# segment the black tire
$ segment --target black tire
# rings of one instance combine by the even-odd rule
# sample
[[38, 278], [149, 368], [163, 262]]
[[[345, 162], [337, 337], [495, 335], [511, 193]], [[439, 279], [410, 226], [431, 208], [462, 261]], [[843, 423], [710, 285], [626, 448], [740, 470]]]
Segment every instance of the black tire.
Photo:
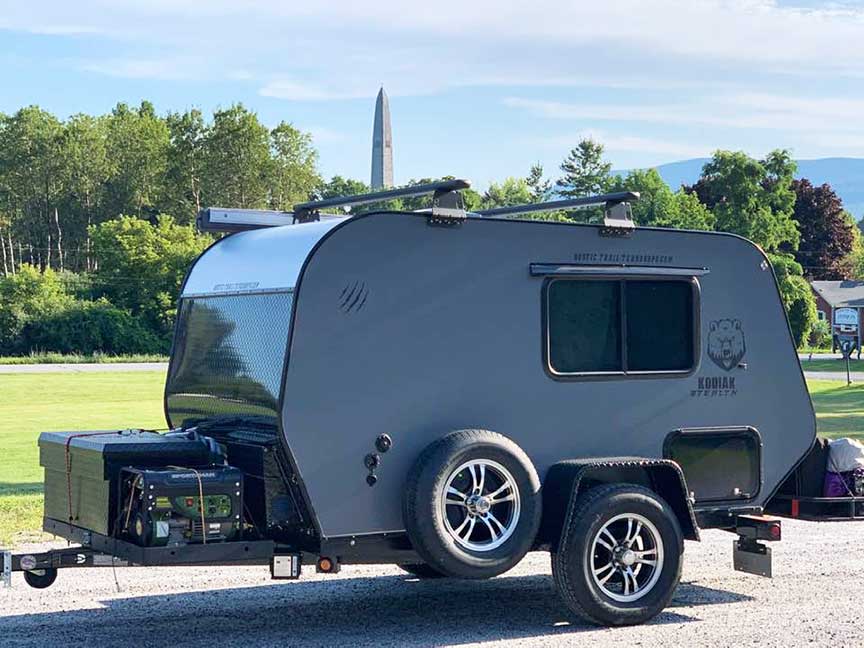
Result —
[[29, 571], [23, 571], [25, 582], [30, 586], [37, 589], [44, 589], [50, 587], [56, 580], [59, 571], [55, 568], [46, 568], [41, 570]]
[[414, 564], [410, 564], [398, 565], [399, 568], [412, 575], [422, 579], [435, 579], [446, 578], [446, 575], [440, 572], [429, 565], [424, 563], [418, 563]]
[[[496, 576], [507, 571], [517, 564], [531, 548], [537, 535], [542, 510], [539, 479], [531, 461], [517, 444], [500, 434], [484, 430], [460, 430], [447, 435], [427, 447], [415, 463], [408, 476], [403, 502], [403, 517], [409, 537], [415, 550], [428, 566], [446, 576], [469, 579], [482, 579]], [[474, 511], [471, 515], [483, 521], [489, 532], [476, 519], [478, 534], [489, 533], [489, 549], [474, 550], [459, 543], [448, 530], [449, 521], [444, 521], [447, 511], [453, 514], [453, 507], [443, 505], [444, 490], [451, 479], [464, 479], [463, 472], [457, 470], [468, 462], [479, 461], [490, 462], [488, 489], [493, 487], [497, 468], [503, 468], [509, 475], [508, 482], [514, 484], [518, 497], [518, 508], [513, 500], [506, 525], [498, 527], [499, 537], [493, 538], [496, 507], [503, 504], [494, 503], [483, 512]], [[473, 522], [467, 534], [473, 534]], [[469, 508], [465, 507], [464, 515], [468, 516]]]
[[[654, 492], [636, 485], [600, 485], [580, 495], [556, 552], [552, 553], [552, 571], [557, 590], [567, 608], [575, 615], [594, 624], [604, 626], [619, 626], [643, 623], [657, 615], [669, 604], [680, 579], [683, 554], [683, 537], [677, 518], [668, 504]], [[624, 570], [629, 568], [622, 563], [615, 563], [613, 553], [599, 547], [595, 554], [594, 540], [601, 532], [606, 524], [625, 514], [633, 514], [649, 521], [659, 536], [663, 560], [659, 567], [646, 567], [644, 586], [652, 580], [657, 570], [656, 580], [637, 600], [627, 601], [614, 600], [607, 592], [613, 587], [617, 587], [619, 578], [622, 592], [611, 592], [617, 596], [626, 595]], [[606, 555], [612, 568], [609, 587], [604, 591], [590, 571], [606, 560]], [[610, 571], [603, 571], [598, 577], [607, 577]], [[619, 523], [625, 525], [626, 518]]]

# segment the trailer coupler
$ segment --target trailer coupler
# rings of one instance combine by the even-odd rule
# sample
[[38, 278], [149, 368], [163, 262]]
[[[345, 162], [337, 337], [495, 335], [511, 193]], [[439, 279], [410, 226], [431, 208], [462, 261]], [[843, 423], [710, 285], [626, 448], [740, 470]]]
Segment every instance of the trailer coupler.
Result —
[[69, 547], [71, 548], [56, 549], [40, 553], [32, 553], [14, 554], [10, 551], [2, 551], [2, 578], [4, 587], [11, 587], [11, 578], [12, 572], [24, 572], [26, 581], [33, 587], [46, 587], [53, 583], [57, 570], [61, 568], [68, 568], [114, 566], [127, 566], [129, 562], [94, 550], [88, 547]]
[[781, 524], [779, 519], [767, 516], [753, 515], [741, 515], [736, 518], [735, 532], [739, 535], [733, 543], [733, 564], [734, 570], [772, 578], [772, 555], [771, 548], [759, 541], [773, 542], [781, 540], [782, 534]]

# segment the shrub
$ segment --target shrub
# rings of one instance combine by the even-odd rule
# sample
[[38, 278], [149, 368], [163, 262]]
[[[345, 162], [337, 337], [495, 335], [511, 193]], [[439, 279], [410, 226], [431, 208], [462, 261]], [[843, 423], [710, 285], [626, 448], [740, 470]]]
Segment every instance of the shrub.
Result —
[[823, 348], [828, 346], [832, 336], [832, 332], [831, 327], [827, 320], [816, 320], [812, 325], [810, 333], [810, 343], [813, 348]]
[[29, 323], [62, 311], [70, 307], [76, 301], [65, 292], [61, 279], [54, 271], [47, 269], [43, 272], [36, 267], [24, 264], [16, 274], [0, 278], [0, 354], [16, 354], [27, 350], [22, 341], [22, 331]]
[[140, 316], [149, 327], [169, 340], [172, 331], [177, 297], [185, 275], [192, 262], [213, 241], [209, 236], [197, 234], [193, 226], [178, 225], [171, 216], [159, 215], [154, 223], [130, 216], [122, 216], [90, 228], [98, 269], [95, 274], [94, 286], [116, 306], [127, 309], [136, 316]]
[[804, 278], [801, 266], [790, 257], [781, 255], [770, 255], [770, 259], [774, 268], [783, 302], [792, 332], [795, 345], [800, 348], [806, 343], [813, 325], [817, 321], [816, 304], [810, 285]]
[[75, 353], [92, 354], [98, 352], [117, 355], [167, 353], [168, 345], [162, 338], [146, 328], [127, 311], [116, 308], [103, 298], [97, 301], [79, 301], [64, 310], [50, 314], [28, 323], [22, 330], [21, 338], [28, 351], [36, 350], [63, 353]]

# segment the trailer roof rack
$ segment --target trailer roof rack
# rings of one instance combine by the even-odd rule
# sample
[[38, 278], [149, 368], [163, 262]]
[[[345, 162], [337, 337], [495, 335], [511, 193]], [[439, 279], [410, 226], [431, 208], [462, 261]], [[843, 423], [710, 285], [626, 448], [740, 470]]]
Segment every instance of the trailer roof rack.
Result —
[[433, 194], [430, 220], [441, 222], [465, 219], [465, 214], [458, 192], [471, 186], [469, 180], [459, 179], [452, 179], [362, 194], [324, 199], [296, 204], [291, 212], [264, 210], [217, 208], [205, 208], [198, 214], [197, 223], [199, 230], [213, 232], [233, 232], [316, 221], [343, 217], [337, 214], [321, 213], [326, 209], [342, 208], [402, 198]]
[[604, 226], [609, 227], [633, 227], [632, 215], [628, 202], [640, 200], [640, 193], [627, 191], [601, 195], [550, 201], [545, 202], [501, 207], [473, 212], [484, 217], [511, 216], [524, 214], [585, 209], [602, 205], [605, 209]]
[[294, 217], [318, 214], [320, 210], [340, 207], [347, 207], [391, 200], [401, 198], [433, 194], [433, 209], [437, 199], [470, 187], [470, 181], [463, 179], [452, 179], [422, 184], [357, 195], [338, 197], [301, 203], [294, 206]]

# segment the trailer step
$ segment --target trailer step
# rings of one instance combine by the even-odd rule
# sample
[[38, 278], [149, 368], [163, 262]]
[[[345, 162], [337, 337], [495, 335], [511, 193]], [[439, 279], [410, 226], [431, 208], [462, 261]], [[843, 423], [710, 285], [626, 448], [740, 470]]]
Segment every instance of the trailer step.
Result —
[[739, 537], [733, 543], [733, 566], [736, 571], [772, 578], [772, 553], [770, 548], [759, 541], [775, 542], [782, 540], [782, 532], [781, 521], [775, 517], [762, 515], [740, 515], [736, 517], [735, 532]]
[[772, 557], [771, 548], [754, 540], [748, 539], [743, 537], [733, 541], [733, 566], [735, 570], [755, 575], [772, 578]]

